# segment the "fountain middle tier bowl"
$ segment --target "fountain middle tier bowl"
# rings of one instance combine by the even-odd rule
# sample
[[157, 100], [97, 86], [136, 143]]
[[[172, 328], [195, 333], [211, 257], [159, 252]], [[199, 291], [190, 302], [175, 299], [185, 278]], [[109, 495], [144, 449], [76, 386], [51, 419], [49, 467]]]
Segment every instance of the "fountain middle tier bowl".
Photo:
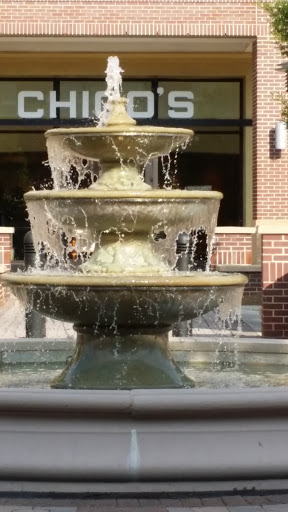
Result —
[[72, 322], [76, 325], [87, 325], [111, 329], [117, 331], [117, 327], [127, 327], [143, 329], [151, 328], [157, 330], [157, 326], [169, 326], [176, 322], [191, 319], [224, 304], [233, 310], [240, 305], [244, 286], [247, 281], [246, 277], [240, 274], [223, 274], [212, 272], [170, 273], [166, 275], [95, 275], [71, 274], [61, 275], [42, 272], [33, 274], [4, 274], [1, 278], [4, 284], [9, 287], [22, 303], [27, 304], [40, 313], [61, 321]]
[[191, 137], [193, 132], [191, 130], [180, 128], [163, 128], [151, 126], [138, 126], [121, 124], [120, 126], [115, 125], [99, 127], [75, 128], [60, 128], [48, 130], [44, 135], [48, 138], [53, 138], [57, 137], [62, 151], [72, 151], [75, 155], [92, 160], [103, 161], [126, 161], [134, 158], [140, 162], [146, 162], [148, 158], [152, 158], [158, 156], [167, 154], [185, 142]]
[[[115, 244], [120, 243], [124, 251], [126, 244], [130, 248], [127, 252], [127, 262], [131, 253], [130, 259], [136, 268], [138, 252], [140, 261], [147, 252], [143, 245], [149, 244], [150, 250], [169, 268], [174, 268], [176, 260], [176, 240], [179, 232], [188, 232], [201, 228], [206, 231], [208, 248], [211, 243], [216, 225], [220, 201], [222, 197], [221, 193], [214, 191], [160, 190], [138, 191], [106, 191], [88, 189], [84, 190], [67, 190], [33, 191], [25, 194], [26, 201], [33, 234], [35, 248], [44, 241], [47, 245], [49, 252], [53, 247], [53, 253], [60, 261], [63, 254], [63, 246], [60, 233], [65, 233], [67, 239], [77, 238], [77, 253], [89, 252], [89, 248], [95, 244], [96, 250], [106, 251], [106, 255], [113, 259]], [[156, 265], [151, 263], [153, 258], [146, 258], [148, 270]], [[161, 232], [163, 236], [159, 241], [156, 235]], [[118, 248], [117, 253], [120, 259]]]
[[[43, 237], [45, 228], [43, 221], [43, 215], [47, 215], [47, 221], [53, 221], [59, 225], [71, 226], [76, 229], [108, 230], [112, 228], [122, 231], [146, 230], [152, 226], [182, 224], [184, 229], [188, 224], [191, 228], [210, 224], [212, 217], [217, 223], [217, 217], [220, 201], [223, 196], [221, 192], [211, 191], [161, 190], [135, 191], [105, 191], [89, 189], [74, 190], [49, 190], [28, 192], [24, 196], [28, 208], [30, 221], [33, 223], [37, 218], [41, 219], [41, 231]], [[32, 229], [34, 237], [36, 232]]]

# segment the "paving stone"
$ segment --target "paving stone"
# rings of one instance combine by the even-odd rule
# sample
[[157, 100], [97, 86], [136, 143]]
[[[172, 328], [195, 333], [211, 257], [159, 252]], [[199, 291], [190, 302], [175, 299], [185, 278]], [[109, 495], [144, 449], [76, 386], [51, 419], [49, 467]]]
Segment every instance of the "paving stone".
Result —
[[[229, 510], [227, 507], [223, 506], [219, 506], [213, 507], [209, 506], [205, 507], [194, 507], [189, 511], [194, 512], [229, 512]], [[263, 512], [262, 510], [261, 512]]]
[[214, 507], [216, 506], [225, 505], [221, 497], [208, 497], [206, 498], [202, 498], [201, 501], [201, 505], [206, 506]]
[[181, 499], [181, 502], [182, 506], [186, 507], [197, 507], [201, 506], [201, 500], [200, 498], [192, 497], [190, 498], [185, 498]]
[[[88, 506], [81, 506], [77, 507], [77, 512], [116, 512], [120, 511], [120, 508], [119, 507], [111, 506], [113, 507], [109, 506], [106, 507], [105, 505], [101, 506], [92, 506], [94, 505]], [[131, 512], [131, 508], [129, 506], [129, 512]]]
[[11, 512], [15, 510], [21, 510], [21, 512], [31, 512], [32, 508], [31, 506], [27, 506], [9, 505], [0, 505], [0, 512]]
[[[77, 512], [115, 512], [120, 510], [120, 508], [115, 506], [107, 506], [103, 505], [99, 506], [95, 505], [80, 505], [78, 506], [77, 507]], [[129, 508], [129, 511], [131, 512], [131, 508]]]
[[282, 504], [284, 503], [288, 503], [288, 494], [282, 493], [284, 494], [278, 494], [266, 495], [265, 497], [268, 501], [270, 503], [278, 503]]
[[[61, 507], [55, 506], [46, 506], [42, 507], [40, 506], [33, 506], [32, 508], [33, 512], [77, 512], [77, 507], [72, 507], [74, 506], [69, 507], [65, 506]], [[16, 510], [14, 509], [13, 509], [14, 511]]]
[[24, 506], [12, 505], [10, 506], [0, 506], [0, 512], [78, 512], [76, 506], [67, 507], [60, 507], [52, 505], [53, 506], [32, 506]]
[[8, 505], [1, 505], [0, 508], [0, 512], [11, 512], [15, 511], [24, 512], [31, 512], [32, 510], [32, 506]]
[[[169, 509], [167, 507], [163, 506], [150, 506], [152, 507], [147, 506], [143, 507], [140, 506], [136, 509], [132, 509], [133, 511], [146, 512], [167, 512]], [[129, 507], [125, 508], [117, 508], [117, 510], [112, 511], [114, 512], [131, 512], [131, 508]], [[189, 512], [191, 512], [191, 509], [189, 509]], [[212, 511], [210, 510], [210, 512], [214, 512]]]
[[232, 495], [230, 496], [222, 496], [222, 499], [225, 505], [228, 506], [236, 506], [247, 505], [245, 498], [239, 495]]
[[[117, 507], [117, 500], [108, 498], [107, 499], [103, 498], [99, 499], [101, 498], [93, 500], [93, 504], [91, 504], [91, 507], [97, 508], [98, 507], [104, 507], [108, 508]], [[61, 512], [60, 509], [59, 512]], [[77, 509], [76, 512], [78, 512]]]
[[245, 495], [245, 500], [248, 504], [255, 505], [261, 505], [268, 504], [271, 502], [265, 498], [267, 497], [255, 495]]
[[141, 506], [145, 506], [154, 507], [158, 505], [161, 505], [160, 500], [156, 499], [140, 498], [138, 499], [139, 503]]
[[168, 512], [191, 512], [192, 509], [189, 507], [168, 507]]
[[287, 512], [288, 510], [287, 505], [283, 504], [279, 504], [275, 505], [263, 505], [263, 511], [268, 512]]
[[163, 505], [171, 507], [182, 507], [183, 505], [180, 499], [167, 498], [163, 499], [165, 498], [161, 499], [160, 500], [161, 505]]
[[[166, 512], [170, 509], [167, 508], [162, 505], [155, 506], [149, 507], [139, 507], [137, 510], [139, 510], [139, 512]], [[125, 509], [123, 508], [119, 509], [118, 507], [117, 512], [120, 510], [122, 511], [120, 512], [131, 512], [131, 508], [127, 508]], [[210, 512], [214, 512], [212, 511], [210, 510]], [[135, 510], [137, 509], [133, 509]], [[191, 512], [191, 508], [190, 511]], [[114, 512], [116, 512], [115, 510]]]
[[138, 499], [128, 498], [120, 498], [116, 500], [119, 507], [139, 507], [139, 503]]
[[[244, 506], [231, 506], [233, 507], [228, 506], [228, 511], [231, 512], [263, 512], [263, 508], [261, 506], [253, 505], [248, 505]], [[210, 512], [212, 512], [211, 510]]]

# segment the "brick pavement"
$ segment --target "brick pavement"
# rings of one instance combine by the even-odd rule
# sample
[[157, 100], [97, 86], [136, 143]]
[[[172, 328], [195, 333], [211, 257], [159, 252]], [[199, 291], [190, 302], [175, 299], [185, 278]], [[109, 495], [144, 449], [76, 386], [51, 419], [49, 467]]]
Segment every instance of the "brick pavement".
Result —
[[66, 498], [49, 497], [45, 498], [41, 497], [11, 498], [0, 498], [0, 512], [131, 512], [135, 511], [142, 512], [288, 512], [288, 493], [282, 493], [280, 494], [267, 494], [263, 495], [247, 494], [237, 494], [217, 496], [190, 496], [150, 497], [145, 496], [131, 497], [119, 497], [115, 498], [111, 496], [104, 498]]

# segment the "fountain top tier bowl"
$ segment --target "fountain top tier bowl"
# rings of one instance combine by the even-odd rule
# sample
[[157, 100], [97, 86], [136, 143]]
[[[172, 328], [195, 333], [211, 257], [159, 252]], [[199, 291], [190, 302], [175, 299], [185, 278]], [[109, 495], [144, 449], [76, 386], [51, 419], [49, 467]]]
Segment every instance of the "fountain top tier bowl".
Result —
[[158, 156], [167, 154], [176, 147], [187, 142], [193, 134], [190, 129], [149, 126], [136, 126], [136, 121], [129, 116], [126, 110], [127, 101], [126, 98], [118, 98], [110, 102], [109, 116], [104, 126], [100, 126], [81, 128], [60, 128], [48, 130], [45, 134], [47, 138], [64, 136], [64, 141], [68, 148], [78, 156], [94, 160], [110, 161], [115, 157], [116, 161], [120, 156], [123, 161], [130, 160], [134, 158], [142, 162], [146, 162], [147, 158], [152, 158]]
[[[141, 172], [149, 160], [169, 153], [189, 141], [193, 134], [191, 130], [179, 128], [163, 128], [151, 126], [136, 126], [135, 120], [130, 117], [126, 110], [127, 99], [123, 98], [109, 100], [107, 118], [104, 125], [98, 124], [99, 126], [83, 128], [53, 129], [46, 132], [49, 161], [58, 173], [65, 170], [65, 162], [70, 168], [72, 157], [100, 162], [101, 169], [97, 182], [89, 188], [109, 190], [146, 190], [151, 188], [141, 177]], [[53, 180], [61, 186], [61, 181], [65, 187], [65, 180]]]

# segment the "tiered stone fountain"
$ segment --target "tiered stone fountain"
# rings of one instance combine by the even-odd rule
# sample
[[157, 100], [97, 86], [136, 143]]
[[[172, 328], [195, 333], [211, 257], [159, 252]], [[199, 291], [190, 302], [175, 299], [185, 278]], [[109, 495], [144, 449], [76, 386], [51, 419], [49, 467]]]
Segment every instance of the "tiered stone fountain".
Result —
[[[154, 190], [142, 180], [141, 170], [148, 160], [168, 153], [186, 143], [193, 134], [190, 130], [182, 129], [136, 126], [135, 121], [126, 113], [126, 99], [120, 97], [121, 70], [117, 58], [109, 58], [107, 75], [107, 103], [98, 126], [90, 128], [54, 129], [46, 132], [49, 159], [54, 179], [55, 190], [32, 191], [25, 195], [35, 243], [38, 248], [44, 241], [58, 267], [4, 276], [3, 280], [21, 300], [42, 314], [67, 322], [73, 322], [77, 335], [76, 352], [65, 370], [51, 385], [57, 388], [98, 389], [162, 388], [193, 387], [194, 383], [186, 377], [173, 361], [167, 350], [168, 333], [173, 323], [190, 319], [225, 303], [232, 309], [239, 307], [246, 278], [240, 275], [227, 275], [208, 272], [178, 272], [174, 270], [176, 262], [176, 240], [179, 233], [205, 228], [210, 251], [221, 196], [219, 192], [172, 190]], [[85, 170], [89, 161], [100, 162], [101, 170], [98, 180], [87, 189], [65, 188], [72, 163]], [[91, 257], [76, 268], [69, 268], [63, 258], [63, 233], [66, 239], [85, 240], [86, 247], [95, 247]], [[159, 231], [163, 236], [156, 242]]]
[[[161, 492], [203, 490], [267, 489], [276, 478], [273, 489], [286, 485], [288, 462], [285, 446], [288, 438], [287, 389], [196, 389], [176, 389], [170, 388], [191, 388], [194, 384], [185, 377], [171, 359], [167, 349], [167, 334], [172, 324], [215, 308], [223, 315], [239, 307], [245, 279], [242, 275], [225, 275], [207, 271], [186, 273], [175, 271], [176, 256], [175, 243], [179, 232], [206, 230], [209, 249], [213, 237], [221, 194], [216, 192], [153, 190], [142, 181], [140, 170], [148, 159], [168, 152], [186, 142], [192, 134], [189, 130], [146, 127], [137, 127], [125, 110], [125, 102], [118, 93], [121, 74], [117, 61], [111, 60], [113, 73], [107, 72], [108, 96], [107, 107], [96, 128], [47, 131], [49, 157], [54, 179], [54, 190], [28, 193], [26, 197], [35, 245], [44, 242], [51, 260], [58, 263], [44, 270], [37, 269], [23, 274], [7, 274], [2, 279], [21, 300], [42, 313], [57, 319], [73, 322], [78, 335], [75, 356], [51, 387], [69, 389], [0, 389], [0, 436], [1, 456], [0, 479], [3, 492], [70, 492]], [[71, 164], [85, 171], [94, 159], [100, 161], [101, 172], [96, 183], [86, 190], [73, 189], [69, 180]], [[68, 266], [65, 257], [67, 239], [76, 241], [77, 252], [91, 252], [90, 247], [95, 246], [91, 257], [77, 266]]]

